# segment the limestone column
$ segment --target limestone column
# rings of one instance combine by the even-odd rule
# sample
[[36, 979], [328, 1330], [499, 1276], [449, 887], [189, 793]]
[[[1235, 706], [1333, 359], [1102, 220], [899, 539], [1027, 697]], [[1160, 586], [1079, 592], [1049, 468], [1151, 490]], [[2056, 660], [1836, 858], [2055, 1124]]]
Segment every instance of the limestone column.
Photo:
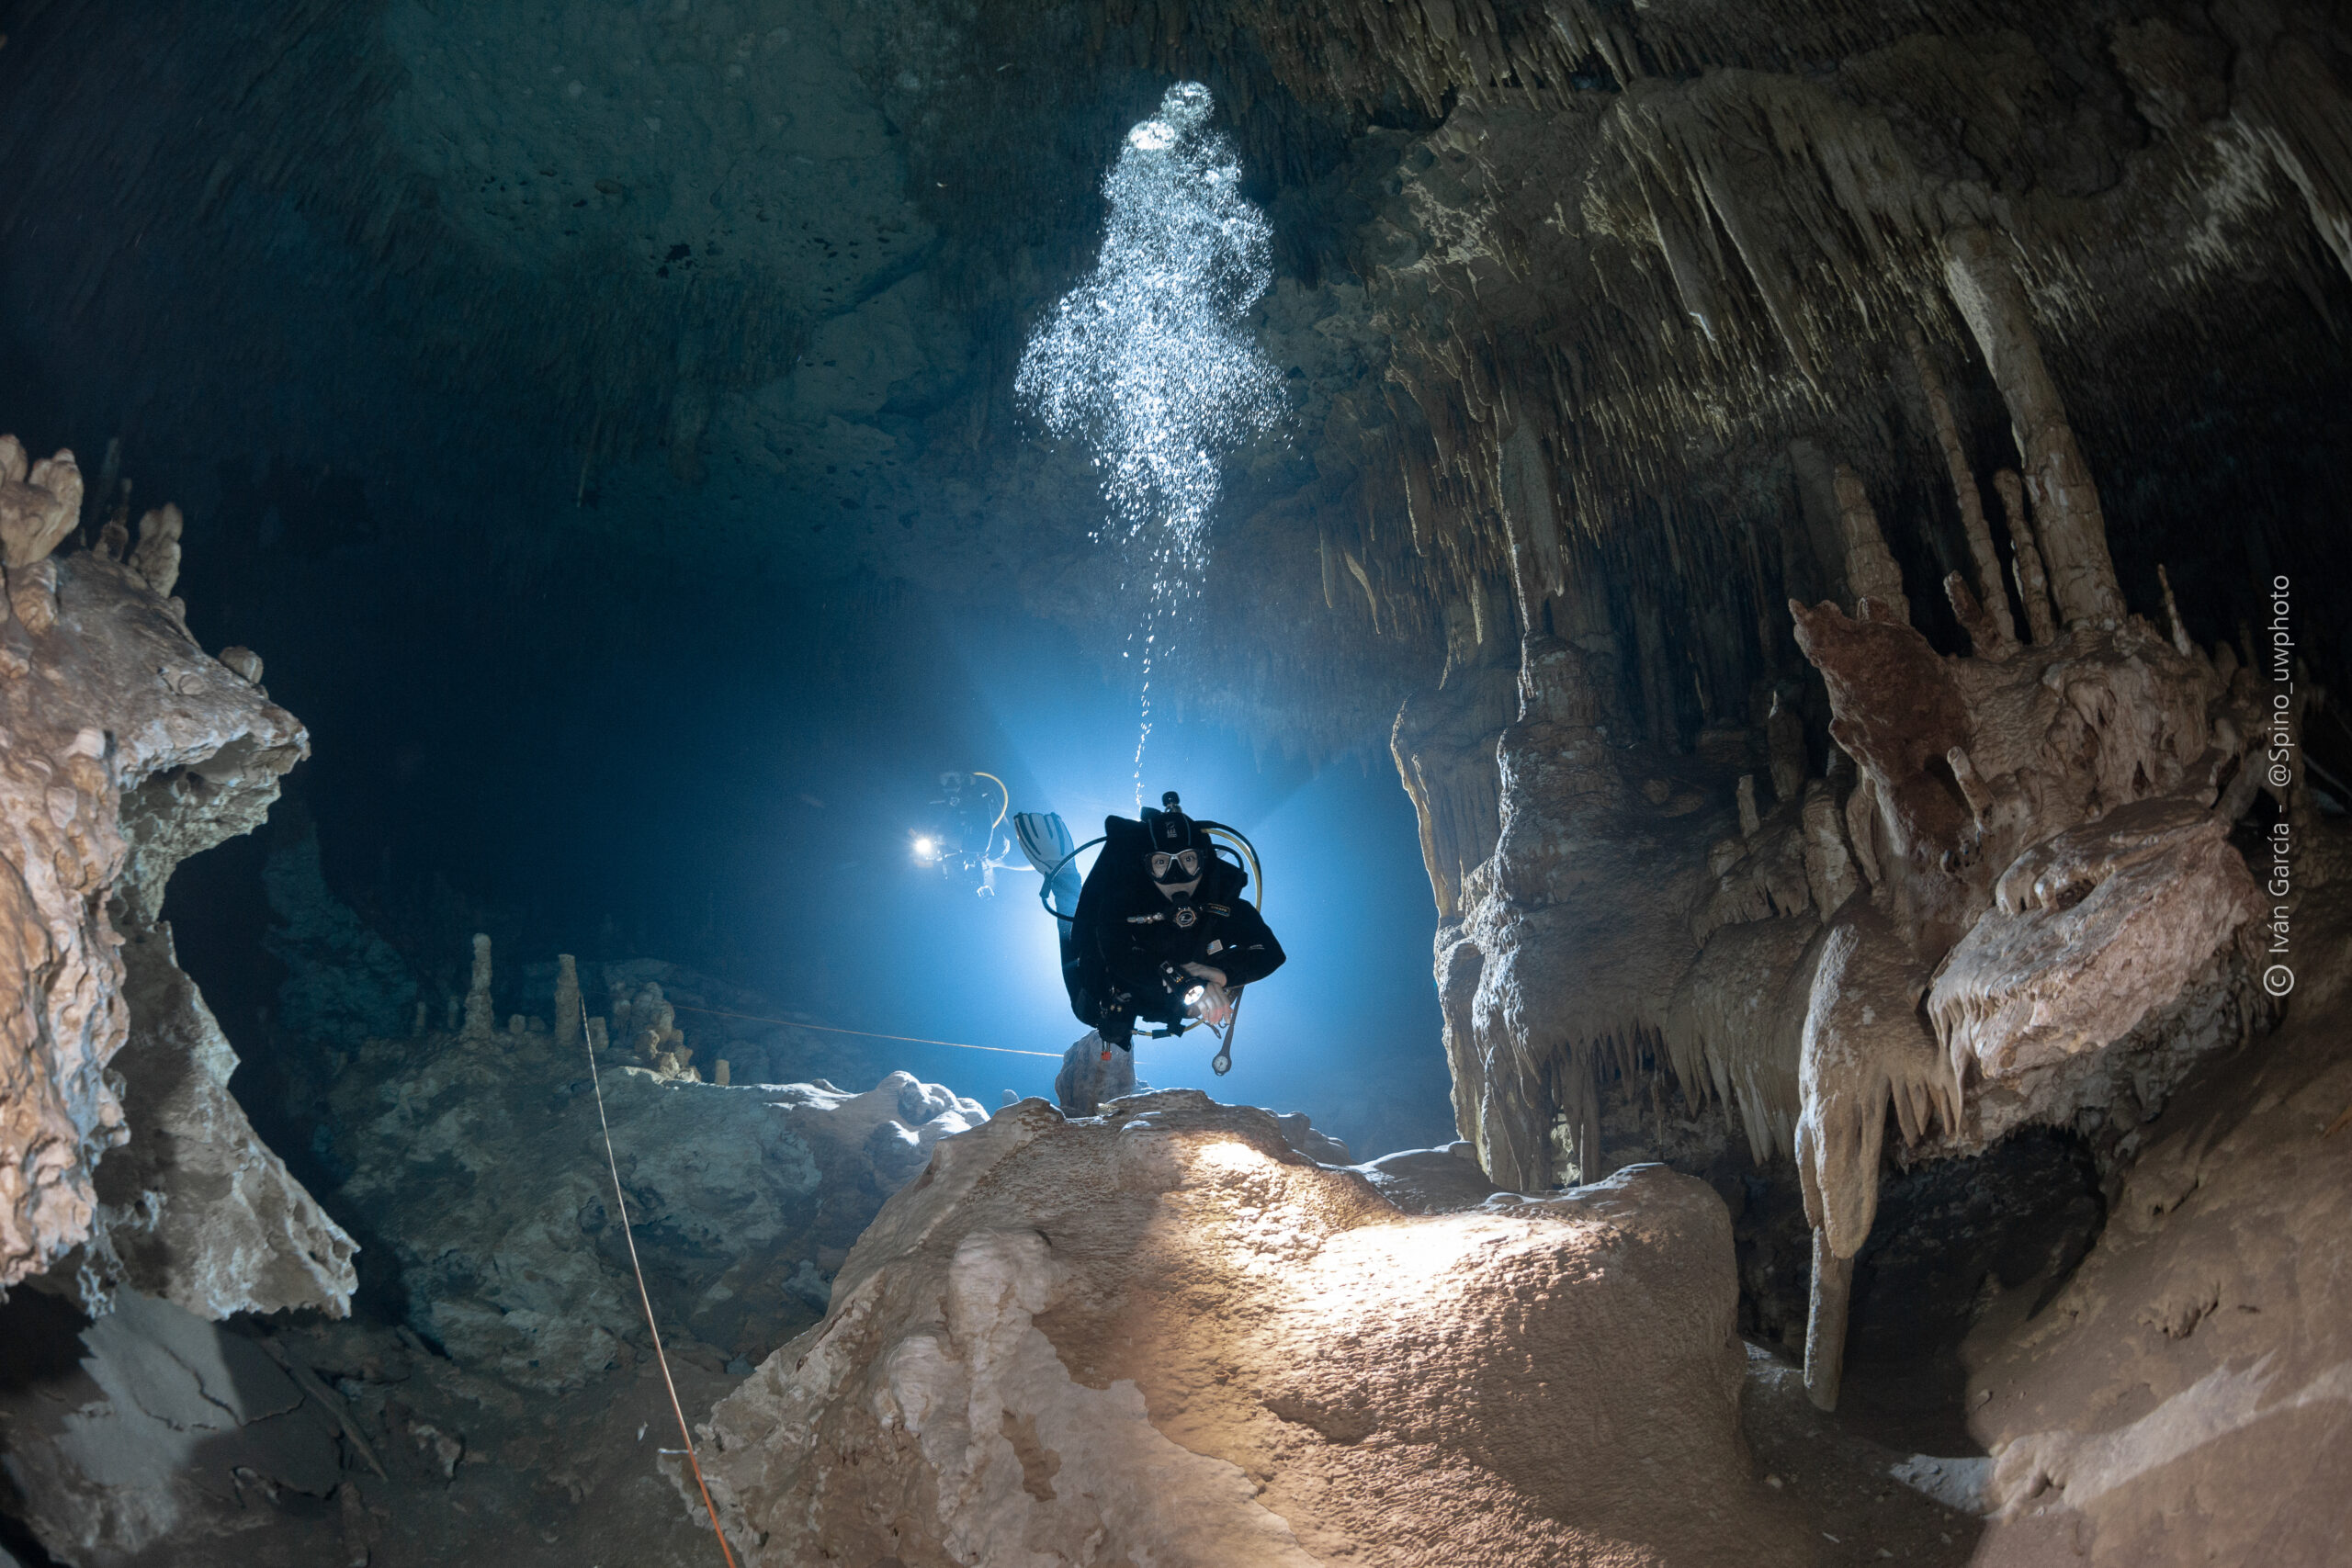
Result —
[[1979, 228], [1963, 228], [1944, 235], [1945, 276], [1951, 294], [1977, 342], [2009, 411], [2040, 532], [2040, 543], [2061, 620], [2068, 626], [2111, 624], [2126, 613], [2107, 544], [2099, 498], [2039, 347], [2021, 283], [1996, 238]]

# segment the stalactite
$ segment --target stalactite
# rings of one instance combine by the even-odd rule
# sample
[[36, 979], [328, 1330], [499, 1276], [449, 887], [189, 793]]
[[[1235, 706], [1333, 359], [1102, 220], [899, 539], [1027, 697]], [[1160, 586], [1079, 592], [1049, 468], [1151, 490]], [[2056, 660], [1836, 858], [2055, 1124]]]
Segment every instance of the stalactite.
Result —
[[1947, 283], [2009, 408], [2054, 601], [2063, 623], [2113, 626], [2125, 611], [2108, 548], [2100, 501], [2056, 388], [2047, 370], [2017, 273], [1993, 235], [1979, 228], [1962, 228], [1943, 236]]
[[2246, 122], [2303, 197], [2313, 226], [2340, 265], [2352, 276], [2352, 102], [2324, 59], [2305, 41], [2284, 28], [2275, 8], [2245, 0], [2230, 0], [2213, 8], [2213, 18], [2233, 45], [2233, 112]]

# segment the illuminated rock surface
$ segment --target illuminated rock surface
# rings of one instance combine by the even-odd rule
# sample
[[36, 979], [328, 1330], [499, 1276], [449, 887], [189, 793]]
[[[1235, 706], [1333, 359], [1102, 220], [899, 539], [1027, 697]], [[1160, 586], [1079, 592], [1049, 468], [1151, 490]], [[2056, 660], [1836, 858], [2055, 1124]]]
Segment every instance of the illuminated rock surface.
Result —
[[73, 1247], [75, 1287], [95, 1303], [118, 1284], [163, 1296], [208, 1317], [300, 1305], [343, 1310], [353, 1288], [352, 1245], [256, 1137], [226, 1086], [237, 1060], [173, 954], [171, 929], [159, 920], [165, 884], [180, 860], [259, 825], [285, 772], [308, 752], [304, 728], [254, 682], [207, 656], [189, 635], [179, 601], [164, 597], [178, 571], [177, 513], [150, 515], [135, 555], [160, 581], [99, 551], [49, 556], [63, 527], [32, 528], [51, 514], [71, 524], [83, 494], [71, 453], [28, 467], [14, 436], [0, 438], [0, 524], [7, 534], [10, 618], [0, 629], [0, 829], [9, 934], [0, 976], [0, 1288], [48, 1269]]
[[1189, 1090], [1122, 1100], [1101, 1121], [1072, 1122], [1031, 1100], [940, 1150], [928, 1175], [888, 1204], [844, 1267], [827, 1321], [781, 1350], [711, 1412], [706, 1461], [725, 1522], [749, 1562], [952, 1561], [1009, 1565], [1134, 1559], [1168, 1563], [1805, 1562], [1804, 1530], [1749, 1477], [1736, 1429], [1744, 1353], [1735, 1333], [1727, 1215], [1702, 1184], [1651, 1166], [1566, 1196], [1430, 1216], [1402, 1214], [1356, 1178], [1298, 1157], [1264, 1114], [1217, 1106]]

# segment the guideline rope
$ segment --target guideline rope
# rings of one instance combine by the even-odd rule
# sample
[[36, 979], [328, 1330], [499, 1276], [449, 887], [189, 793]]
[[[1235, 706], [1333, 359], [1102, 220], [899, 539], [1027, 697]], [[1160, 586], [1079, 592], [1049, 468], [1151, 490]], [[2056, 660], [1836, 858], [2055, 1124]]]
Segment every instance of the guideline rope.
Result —
[[673, 1010], [788, 1027], [871, 1038], [1059, 1060], [1063, 1054], [1028, 1051], [834, 1027], [792, 1020], [761, 1017], [672, 1002]]
[[736, 1568], [735, 1561], [717, 1515], [666, 1358], [637, 1251], [602, 1094], [593, 1040], [587, 1049], [602, 1132], [625, 1241], [656, 1357], [681, 1435], [710, 1523], [728, 1568]]

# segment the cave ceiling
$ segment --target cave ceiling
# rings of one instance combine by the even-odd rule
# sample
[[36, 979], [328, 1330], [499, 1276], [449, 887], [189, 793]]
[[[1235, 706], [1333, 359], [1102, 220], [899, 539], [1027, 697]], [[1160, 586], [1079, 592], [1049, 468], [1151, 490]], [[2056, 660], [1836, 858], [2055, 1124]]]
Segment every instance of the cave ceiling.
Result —
[[[222, 446], [365, 489], [368, 534], [438, 531], [510, 599], [576, 575], [742, 584], [876, 582], [1059, 619], [1113, 662], [1128, 588], [1083, 450], [1048, 438], [1011, 395], [1023, 334], [1092, 258], [1110, 155], [1173, 76], [1205, 80], [1277, 236], [1278, 278], [1254, 325], [1289, 388], [1290, 421], [1232, 461], [1187, 682], [1192, 702], [1288, 746], [1326, 753], [1380, 740], [1401, 696], [1509, 626], [1508, 491], [1532, 486], [1558, 526], [1568, 577], [1599, 584], [1618, 619], [1694, 626], [1677, 668], [1643, 686], [1661, 734], [1748, 712], [1759, 685], [1802, 671], [1780, 605], [1807, 575], [1791, 441], [1811, 442], [1873, 485], [1908, 564], [1939, 577], [1962, 549], [1949, 494], [1923, 482], [1931, 439], [1908, 334], [1952, 382], [1962, 436], [1986, 469], [2010, 460], [2005, 411], [1941, 284], [1938, 236], [1971, 225], [2006, 236], [2112, 511], [2129, 592], [2168, 558], [2201, 637], [2231, 632], [2241, 581], [2310, 509], [2341, 430], [2352, 240], [2346, 215], [2342, 36], [2324, 9], [2260, 5], [1845, 6], [1159, 3], [1042, 6], [752, 0], [575, 5], [285, 0], [236, 11], [29, 0], [0, 52], [10, 361], [68, 411], [61, 438], [125, 448], [160, 483], [222, 463]], [[2252, 505], [2254, 544], [2211, 539], [2211, 508]]]

